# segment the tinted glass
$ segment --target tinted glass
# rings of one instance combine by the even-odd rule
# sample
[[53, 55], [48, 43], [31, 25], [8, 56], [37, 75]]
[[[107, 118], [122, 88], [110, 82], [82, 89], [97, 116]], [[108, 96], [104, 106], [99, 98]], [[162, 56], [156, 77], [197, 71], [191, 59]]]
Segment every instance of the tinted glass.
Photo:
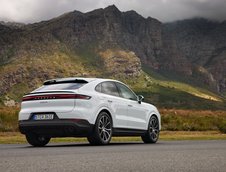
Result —
[[95, 88], [95, 89], [97, 92], [101, 92], [101, 84], [98, 84]]
[[55, 90], [72, 90], [77, 89], [83, 86], [84, 85], [86, 84], [84, 83], [62, 83], [60, 84], [54, 84], [48, 85], [44, 85], [41, 87], [35, 90], [36, 91], [40, 91], [38, 92], [42, 91]]
[[133, 100], [137, 100], [137, 97], [129, 88], [122, 84], [118, 83], [116, 83], [117, 86], [120, 92], [120, 96], [127, 99]]
[[107, 94], [115, 96], [119, 96], [119, 93], [116, 86], [113, 82], [103, 82], [101, 85], [101, 92]]

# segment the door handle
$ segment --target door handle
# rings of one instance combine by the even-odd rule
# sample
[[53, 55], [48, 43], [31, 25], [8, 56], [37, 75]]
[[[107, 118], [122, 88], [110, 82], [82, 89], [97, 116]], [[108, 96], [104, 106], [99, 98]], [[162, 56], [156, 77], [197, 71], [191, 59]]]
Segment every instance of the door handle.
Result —
[[128, 106], [130, 107], [134, 107], [133, 106], [129, 104]]
[[110, 103], [114, 102], [112, 100], [108, 100], [109, 104]]

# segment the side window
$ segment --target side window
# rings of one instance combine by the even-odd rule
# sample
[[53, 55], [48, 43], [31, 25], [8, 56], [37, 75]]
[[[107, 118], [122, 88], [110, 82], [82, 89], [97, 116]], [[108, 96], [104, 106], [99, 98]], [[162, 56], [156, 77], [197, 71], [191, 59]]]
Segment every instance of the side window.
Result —
[[95, 89], [97, 92], [101, 92], [101, 83], [99, 84], [95, 87]]
[[118, 90], [116, 86], [113, 82], [103, 82], [101, 85], [101, 92], [107, 94], [115, 96], [118, 96], [119, 98], [119, 94]]
[[137, 98], [137, 97], [129, 88], [122, 84], [118, 83], [116, 83], [117, 86], [121, 94], [121, 97], [132, 100], [135, 100], [136, 102]]

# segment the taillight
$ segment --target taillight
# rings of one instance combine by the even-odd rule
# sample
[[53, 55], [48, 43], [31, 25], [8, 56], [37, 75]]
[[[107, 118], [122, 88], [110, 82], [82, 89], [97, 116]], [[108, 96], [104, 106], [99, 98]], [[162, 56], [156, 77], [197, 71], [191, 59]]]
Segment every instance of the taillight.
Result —
[[87, 100], [91, 98], [91, 96], [84, 95], [78, 94], [49, 94], [47, 95], [35, 95], [23, 97], [22, 101], [26, 101], [39, 100], [54, 99], [83, 99]]
[[73, 97], [76, 99], [86, 99], [87, 100], [91, 98], [91, 96], [84, 95], [78, 94], [77, 94]]

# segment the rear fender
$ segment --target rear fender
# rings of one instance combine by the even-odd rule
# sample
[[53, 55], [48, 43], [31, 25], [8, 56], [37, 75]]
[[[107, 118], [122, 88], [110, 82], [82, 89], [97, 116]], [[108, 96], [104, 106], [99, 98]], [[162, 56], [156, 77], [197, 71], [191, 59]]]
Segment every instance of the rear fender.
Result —
[[97, 110], [93, 119], [92, 118], [92, 122], [94, 125], [98, 116], [101, 111], [106, 110], [110, 113], [109, 115], [111, 116], [113, 124], [113, 128], [114, 126], [114, 120], [115, 120], [112, 112], [107, 106], [103, 106]]

